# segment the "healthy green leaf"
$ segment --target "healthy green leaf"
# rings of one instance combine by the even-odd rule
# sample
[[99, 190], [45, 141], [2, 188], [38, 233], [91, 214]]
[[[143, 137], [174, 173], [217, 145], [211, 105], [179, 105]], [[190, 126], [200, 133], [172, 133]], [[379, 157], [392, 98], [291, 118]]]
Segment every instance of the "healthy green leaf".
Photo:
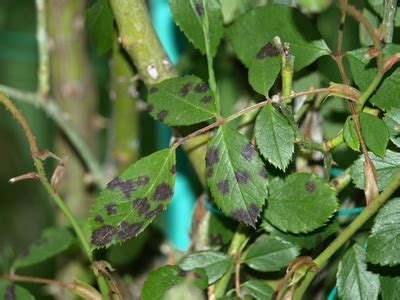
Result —
[[295, 246], [289, 242], [283, 240], [277, 237], [264, 236], [251, 245], [248, 249], [244, 262], [251, 268], [258, 271], [265, 272], [269, 272], [278, 271], [287, 266], [289, 262], [296, 258], [299, 254], [299, 249]]
[[371, 263], [387, 266], [392, 266], [400, 264], [400, 251], [398, 251], [400, 244], [400, 198], [394, 198], [387, 203], [379, 212], [375, 219], [375, 222], [370, 235], [367, 241], [367, 258]]
[[379, 276], [367, 270], [367, 265], [365, 261], [365, 249], [356, 244], [349, 248], [339, 263], [337, 275], [337, 282], [338, 292], [341, 300], [354, 300], [377, 299], [379, 291]]
[[206, 83], [196, 76], [191, 75], [177, 78], [168, 79], [151, 87], [149, 91], [148, 100], [150, 113], [154, 118], [172, 126], [178, 126], [196, 124], [210, 119], [217, 116], [215, 108], [214, 98]]
[[373, 115], [363, 112], [359, 112], [359, 118], [361, 130], [366, 144], [369, 149], [377, 155], [384, 156], [389, 139], [389, 133], [388, 129], [383, 121], [379, 118]]
[[205, 13], [207, 13], [209, 26], [209, 38], [211, 55], [215, 56], [220, 42], [223, 35], [223, 19], [220, 6], [218, 0], [209, 0], [205, 1], [207, 4], [205, 9], [203, 5], [203, 0], [169, 0], [172, 13], [175, 21], [193, 45], [204, 54], [206, 51], [203, 27], [203, 22], [205, 22]]
[[212, 284], [225, 274], [228, 269], [233, 265], [233, 261], [231, 257], [226, 255], [225, 253], [212, 251], [204, 251], [202, 252], [192, 253], [183, 258], [179, 265], [183, 270], [187, 271], [192, 270], [198, 268], [203, 268], [207, 275], [209, 284]]
[[67, 229], [63, 228], [51, 228], [44, 231], [39, 239], [30, 246], [24, 254], [16, 259], [14, 263], [14, 267], [17, 268], [30, 266], [35, 264], [46, 260], [62, 252], [70, 247], [74, 240], [73, 236]]
[[242, 285], [244, 292], [249, 294], [256, 299], [261, 300], [269, 300], [271, 299], [274, 292], [274, 289], [264, 281], [256, 279], [252, 279], [252, 280], [247, 281], [243, 284]]
[[[387, 150], [385, 155], [382, 157], [377, 156], [370, 152], [368, 154], [376, 170], [376, 176], [377, 178], [379, 191], [382, 191], [387, 185], [393, 177], [395, 175], [400, 171], [400, 153], [394, 152], [390, 150]], [[362, 154], [353, 164], [351, 167], [351, 177], [353, 181], [357, 188], [361, 189], [365, 189], [364, 176], [364, 170], [363, 166], [364, 162], [364, 158]]]
[[382, 300], [387, 300], [400, 299], [400, 277], [396, 277], [380, 276], [380, 288], [381, 292]]
[[323, 241], [332, 235], [340, 230], [340, 227], [338, 223], [334, 221], [325, 226], [318, 229], [310, 233], [300, 234], [296, 234], [286, 233], [281, 231], [274, 227], [270, 224], [268, 222], [264, 221], [261, 226], [268, 233], [272, 236], [275, 236], [289, 242], [298, 247], [304, 249], [311, 249], [317, 246]]
[[257, 145], [262, 155], [273, 165], [280, 169], [285, 170], [289, 163], [293, 154], [294, 150], [295, 133], [285, 116], [276, 109], [272, 104], [268, 104], [260, 111], [257, 117], [255, 127], [255, 134]]
[[214, 200], [224, 213], [236, 220], [250, 226], [255, 227], [258, 218], [267, 195], [267, 183], [266, 172], [262, 161], [255, 148], [246, 137], [242, 135], [227, 125], [223, 125], [219, 129], [208, 145], [206, 157], [207, 175], [207, 182]]
[[281, 61], [282, 59], [279, 51], [272, 43], [268, 42], [259, 50], [257, 55], [252, 62], [249, 68], [249, 82], [253, 89], [262, 95], [267, 96], [270, 89], [273, 85], [279, 74], [281, 69]]
[[383, 119], [389, 131], [390, 136], [390, 140], [398, 147], [400, 147], [400, 109], [396, 108], [393, 108], [386, 113], [384, 118]]
[[3, 280], [0, 280], [0, 299], [9, 300], [33, 300], [36, 298], [27, 290], [19, 286]]
[[171, 199], [173, 194], [175, 175], [175, 148], [168, 148], [154, 153], [141, 159], [130, 166], [119, 176], [108, 183], [107, 188], [102, 191], [93, 205], [90, 214], [89, 225], [91, 229], [91, 242], [94, 248], [108, 246], [112, 244], [118, 243], [137, 235], [149, 225], [156, 216], [164, 210]]
[[290, 51], [296, 57], [295, 62], [295, 70], [300, 70], [314, 61], [319, 57], [324, 55], [328, 55], [330, 51], [328, 47], [307, 17], [300, 13], [297, 9], [282, 5], [265, 5], [265, 6], [253, 9], [238, 18], [227, 30], [228, 37], [232, 43], [232, 45], [240, 60], [248, 67], [256, 57], [261, 47], [276, 36], [280, 37], [282, 41], [290, 43]]
[[[391, 108], [400, 108], [400, 103], [398, 100], [400, 97], [400, 90], [398, 87], [400, 83], [400, 68], [394, 68], [393, 72], [388, 72], [379, 86], [371, 97], [369, 101], [385, 111]], [[369, 58], [365, 56], [369, 48], [361, 48], [347, 53], [350, 64], [352, 76], [356, 84], [357, 84], [361, 91], [365, 91], [372, 81], [377, 71], [376, 67], [371, 67], [372, 62]], [[388, 44], [383, 49], [383, 53], [385, 57], [400, 52], [400, 45]]]
[[113, 23], [113, 16], [108, 0], [97, 0], [93, 5], [88, 8], [86, 14], [86, 24], [90, 35], [93, 39], [99, 54], [103, 54], [112, 48], [113, 36], [113, 30], [114, 32]]
[[343, 135], [346, 142], [348, 146], [352, 149], [359, 152], [360, 144], [355, 127], [354, 122], [351, 116], [349, 116], [346, 120], [345, 125], [344, 123]]
[[288, 176], [283, 180], [279, 178], [274, 178], [270, 185], [270, 194], [267, 201], [267, 207], [264, 213], [264, 218], [273, 225], [284, 232], [301, 233], [305, 233], [310, 232], [326, 224], [328, 220], [336, 210], [338, 205], [335, 191], [322, 179], [312, 174], [306, 173], [296, 173]]
[[307, 12], [312, 13], [319, 13], [323, 11], [328, 8], [331, 4], [331, 0], [299, 0], [297, 1]]
[[[194, 285], [201, 289], [205, 289], [207, 286], [207, 277], [204, 271], [200, 269], [195, 270], [192, 272], [188, 272], [184, 271], [177, 266], [171, 265], [166, 265], [154, 271], [150, 272], [143, 286], [141, 293], [141, 300], [163, 300], [168, 290], [174, 286], [178, 285], [188, 280], [193, 280]], [[191, 278], [195, 278], [194, 280]]]

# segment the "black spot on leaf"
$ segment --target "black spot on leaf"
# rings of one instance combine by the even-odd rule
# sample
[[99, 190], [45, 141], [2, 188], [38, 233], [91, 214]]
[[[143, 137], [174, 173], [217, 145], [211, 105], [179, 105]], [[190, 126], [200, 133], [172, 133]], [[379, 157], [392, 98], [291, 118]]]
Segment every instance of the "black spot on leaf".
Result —
[[7, 286], [4, 296], [4, 300], [16, 300], [17, 298], [16, 299], [15, 289], [15, 285], [11, 284]]
[[247, 143], [241, 148], [241, 152], [240, 152], [243, 158], [244, 158], [248, 161], [250, 161], [255, 157], [256, 153], [256, 151], [254, 147], [251, 143]]
[[213, 233], [210, 237], [210, 241], [212, 245], [223, 245], [223, 239], [221, 235], [222, 234], [217, 233]]
[[316, 187], [315, 184], [316, 183], [311, 182], [307, 182], [305, 185], [306, 192], [307, 191], [311, 193], [314, 192]]
[[157, 118], [161, 121], [164, 121], [165, 117], [168, 115], [168, 111], [166, 110], [162, 110], [157, 114]]
[[117, 233], [120, 239], [125, 240], [130, 238], [136, 235], [140, 230], [143, 226], [144, 222], [140, 222], [131, 224], [129, 224], [125, 221], [121, 223], [118, 228]]
[[100, 223], [104, 223], [104, 220], [102, 216], [98, 215], [96, 215], [95, 220], [96, 222]]
[[171, 168], [170, 172], [173, 174], [176, 174], [176, 165], [174, 164]]
[[195, 9], [198, 16], [202, 17], [204, 14], [204, 8], [202, 4], [203, 3], [197, 2], [195, 4]]
[[139, 177], [135, 179], [132, 183], [132, 189], [133, 191], [142, 186], [143, 186], [147, 185], [150, 181], [150, 178], [147, 176], [139, 176]]
[[152, 199], [159, 201], [161, 201], [169, 199], [172, 195], [173, 193], [170, 185], [166, 183], [160, 183], [156, 188], [154, 193], [152, 197]]
[[219, 161], [219, 149], [215, 146], [213, 146], [209, 148], [206, 154], [205, 160], [206, 158], [206, 164], [207, 166], [211, 166]]
[[158, 88], [153, 86], [153, 88], [152, 86], [149, 90], [149, 94], [153, 94], [157, 92], [158, 90]]
[[129, 197], [133, 189], [133, 185], [131, 180], [122, 181], [119, 177], [117, 177], [107, 184], [107, 187], [111, 190], [113, 190], [117, 188], [117, 187], [123, 192], [126, 197]]
[[267, 57], [274, 57], [280, 54], [279, 50], [271, 43], [269, 42], [262, 47], [257, 54], [256, 57], [259, 60], [261, 60]]
[[201, 103], [202, 102], [206, 104], [210, 103], [212, 100], [213, 99], [212, 96], [208, 95], [206, 96], [205, 96], [201, 99]]
[[109, 216], [117, 214], [116, 204], [114, 203], [109, 203], [105, 205], [105, 207], [106, 211]]
[[252, 203], [249, 207], [247, 212], [245, 209], [239, 209], [235, 210], [231, 213], [231, 217], [236, 220], [240, 222], [253, 227], [254, 228], [256, 227], [256, 223], [260, 213], [260, 209], [258, 208], [256, 204]]
[[258, 175], [264, 178], [267, 178], [267, 172], [265, 168], [262, 168], [258, 173]]
[[217, 183], [217, 188], [219, 192], [223, 195], [224, 195], [229, 192], [229, 184], [228, 180], [223, 180]]
[[114, 235], [116, 230], [113, 226], [109, 225], [104, 225], [92, 231], [91, 242], [92, 244], [98, 246], [104, 246], [112, 241], [113, 235]]
[[208, 91], [208, 87], [206, 83], [202, 82], [203, 83], [198, 83], [195, 87], [194, 89], [196, 93], [203, 93]]
[[142, 198], [138, 198], [133, 201], [132, 204], [133, 209], [135, 209], [138, 211], [139, 215], [143, 215], [145, 213], [149, 210], [150, 206], [148, 202], [148, 198], [146, 197]]
[[152, 112], [154, 108], [155, 107], [151, 104], [148, 104], [147, 109], [148, 112]]
[[164, 208], [164, 206], [160, 204], [159, 206], [158, 206], [153, 210], [146, 213], [145, 218], [148, 219], [153, 217], [160, 213]]
[[240, 171], [235, 171], [235, 175], [236, 179], [239, 184], [244, 184], [248, 183], [248, 182], [250, 178], [250, 174], [246, 171], [242, 171], [238, 170]]
[[207, 177], [212, 177], [214, 172], [214, 168], [212, 167], [207, 167]]
[[189, 82], [185, 84], [181, 87], [180, 92], [180, 94], [182, 97], [186, 96], [189, 92], [193, 85], [193, 84]]

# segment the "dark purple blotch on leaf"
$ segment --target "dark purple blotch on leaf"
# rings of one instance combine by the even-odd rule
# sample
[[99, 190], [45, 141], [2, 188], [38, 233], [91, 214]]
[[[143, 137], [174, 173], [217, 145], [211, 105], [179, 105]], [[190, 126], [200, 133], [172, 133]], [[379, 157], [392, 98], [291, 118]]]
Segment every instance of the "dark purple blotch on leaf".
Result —
[[195, 87], [194, 89], [196, 93], [203, 93], [208, 91], [208, 87], [206, 83], [202, 82], [200, 83], [198, 83]]
[[219, 149], [215, 146], [213, 146], [209, 148], [206, 154], [205, 161], [206, 159], [206, 166], [210, 167], [211, 166], [219, 161]]
[[252, 203], [248, 208], [248, 210], [242, 209], [237, 209], [232, 212], [231, 215], [232, 218], [238, 221], [254, 228], [256, 227], [256, 223], [260, 213], [260, 209], [258, 208], [256, 204]]
[[145, 216], [146, 219], [148, 219], [153, 217], [160, 213], [164, 208], [164, 206], [160, 204], [160, 205], [156, 207], [156, 208], [151, 211], [148, 211]]
[[15, 289], [15, 285], [13, 284], [9, 284], [6, 289], [4, 296], [4, 300], [16, 300], [17, 298], [16, 299]]
[[96, 215], [95, 220], [96, 222], [100, 223], [104, 223], [104, 220], [102, 216], [100, 215]]
[[269, 42], [262, 47], [257, 54], [256, 57], [259, 60], [261, 60], [267, 57], [274, 57], [280, 54], [279, 50], [271, 43]]
[[117, 233], [119, 238], [123, 240], [129, 239], [137, 234], [143, 226], [144, 222], [141, 222], [130, 224], [124, 221], [118, 227]]
[[147, 110], [148, 112], [152, 112], [154, 108], [155, 107], [151, 104], [148, 104], [147, 106]]
[[311, 193], [314, 192], [316, 187], [315, 184], [316, 183], [311, 182], [307, 182], [305, 185], [306, 192], [307, 191]]
[[267, 178], [267, 172], [265, 168], [262, 168], [258, 173], [258, 175], [264, 178]]
[[214, 172], [214, 168], [212, 167], [207, 167], [207, 177], [212, 177]]
[[229, 184], [228, 180], [222, 180], [217, 183], [217, 188], [219, 192], [223, 195], [224, 195], [229, 192]]
[[251, 143], [247, 143], [241, 148], [241, 152], [240, 152], [243, 158], [244, 158], [248, 161], [250, 161], [255, 157], [257, 152], [256, 151], [254, 147]]
[[176, 164], [175, 164], [171, 167], [170, 171], [172, 174], [176, 174]]
[[109, 203], [105, 205], [105, 208], [108, 215], [111, 216], [117, 214], [117, 210], [116, 205], [115, 203]]
[[157, 92], [158, 90], [158, 88], [153, 86], [153, 88], [152, 86], [149, 90], [149, 94], [153, 94]]
[[150, 182], [150, 178], [147, 176], [143, 175], [136, 178], [136, 179], [132, 181], [132, 191], [134, 191], [138, 188], [146, 185]]
[[201, 99], [201, 103], [202, 102], [206, 104], [210, 103], [212, 100], [213, 99], [212, 96], [208, 95], [206, 96], [205, 96]]
[[137, 211], [139, 215], [143, 215], [145, 213], [149, 210], [150, 206], [148, 202], [148, 198], [146, 197], [142, 197], [144, 198], [138, 198], [134, 200], [133, 199], [132, 205], [133, 209], [137, 210]]
[[161, 122], [164, 121], [164, 120], [168, 114], [168, 111], [164, 109], [165, 110], [161, 110], [158, 114], [157, 112], [157, 117]]
[[126, 197], [129, 197], [133, 189], [133, 185], [131, 180], [122, 181], [119, 177], [117, 177], [107, 184], [107, 188], [108, 188], [111, 190], [113, 190], [117, 188], [117, 187], [123, 192]]
[[154, 194], [153, 192], [152, 198], [153, 200], [162, 201], [169, 199], [172, 196], [173, 192], [170, 185], [164, 182], [164, 183], [159, 184], [156, 188]]
[[204, 8], [202, 4], [203, 3], [197, 2], [195, 4], [195, 8], [197, 15], [201, 17], [202, 16], [204, 15]]
[[250, 179], [250, 175], [247, 171], [243, 171], [237, 170], [239, 171], [235, 171], [235, 175], [236, 179], [239, 184], [247, 184]]
[[91, 242], [92, 244], [98, 246], [104, 246], [111, 242], [116, 230], [113, 226], [109, 225], [104, 225], [92, 231]]
[[183, 97], [187, 95], [190, 91], [193, 85], [191, 82], [189, 82], [185, 84], [181, 87], [180, 91], [180, 95]]

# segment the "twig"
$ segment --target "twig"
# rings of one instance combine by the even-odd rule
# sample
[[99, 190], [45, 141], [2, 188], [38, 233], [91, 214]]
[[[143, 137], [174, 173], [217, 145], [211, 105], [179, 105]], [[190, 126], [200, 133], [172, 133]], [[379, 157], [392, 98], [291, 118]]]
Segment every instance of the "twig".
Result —
[[36, 32], [38, 45], [39, 58], [38, 79], [38, 93], [44, 97], [48, 96], [50, 88], [49, 77], [49, 64], [48, 43], [47, 24], [46, 19], [47, 9], [45, 0], [36, 0], [35, 3], [36, 3], [37, 19], [37, 28]]
[[396, 14], [397, 4], [397, 0], [385, 0], [384, 11], [384, 15], [383, 19], [382, 26], [384, 30], [384, 39], [386, 43], [392, 43], [393, 37], [394, 23], [394, 19]]

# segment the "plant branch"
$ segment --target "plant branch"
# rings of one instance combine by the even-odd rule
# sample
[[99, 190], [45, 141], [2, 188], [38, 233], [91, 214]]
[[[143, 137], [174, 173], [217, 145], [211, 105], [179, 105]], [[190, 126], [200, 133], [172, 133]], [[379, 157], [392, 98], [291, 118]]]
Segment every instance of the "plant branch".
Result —
[[397, 0], [385, 0], [384, 11], [384, 15], [383, 19], [382, 26], [384, 30], [384, 39], [386, 43], [392, 43], [393, 37], [394, 23], [394, 19], [396, 14], [397, 4]]
[[[331, 258], [334, 253], [344, 245], [358, 230], [362, 226], [374, 215], [378, 212], [378, 211], [395, 191], [399, 187], [400, 183], [400, 173], [395, 175], [383, 191], [372, 201], [370, 205], [365, 208], [353, 221], [350, 225], [346, 227], [336, 239], [314, 260], [315, 265], [320, 268]], [[296, 290], [294, 294], [294, 300], [301, 300], [307, 288], [311, 283], [317, 272], [310, 270], [300, 285]]]
[[50, 76], [49, 71], [50, 67], [48, 49], [48, 44], [47, 21], [46, 22], [47, 11], [46, 0], [35, 0], [36, 5], [37, 19], [37, 28], [36, 32], [38, 45], [39, 58], [38, 79], [38, 93], [46, 98], [48, 96], [50, 88]]

